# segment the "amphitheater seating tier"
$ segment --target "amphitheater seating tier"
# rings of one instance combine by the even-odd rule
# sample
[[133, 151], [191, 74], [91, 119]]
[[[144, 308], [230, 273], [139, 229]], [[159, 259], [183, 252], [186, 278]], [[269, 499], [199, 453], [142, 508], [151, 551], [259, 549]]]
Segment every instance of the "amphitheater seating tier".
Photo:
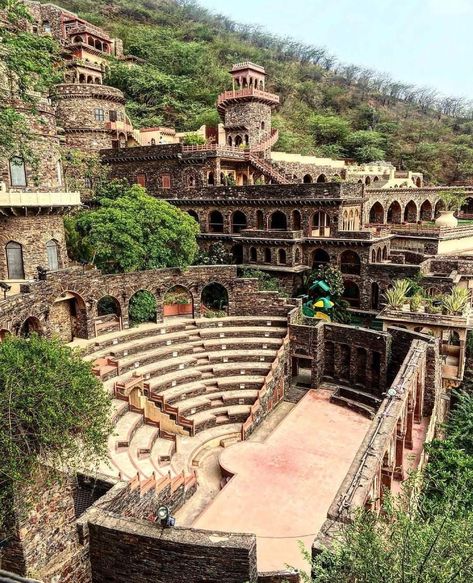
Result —
[[[98, 468], [101, 473], [117, 478], [132, 479], [138, 474], [145, 479], [154, 473], [158, 476], [190, 471], [208, 448], [239, 440], [242, 424], [247, 418], [287, 332], [287, 321], [285, 317], [248, 317], [244, 316], [213, 319], [178, 319], [110, 333], [89, 341], [80, 341], [85, 360], [94, 364], [106, 390], [112, 395], [112, 417], [116, 428], [108, 443], [109, 463]], [[158, 408], [171, 424], [193, 423], [193, 436], [186, 430], [179, 435], [164, 429], [159, 420], [156, 424], [144, 419], [143, 410], [128, 402], [127, 393], [116, 393], [115, 385], [130, 387], [139, 382], [141, 394]]]

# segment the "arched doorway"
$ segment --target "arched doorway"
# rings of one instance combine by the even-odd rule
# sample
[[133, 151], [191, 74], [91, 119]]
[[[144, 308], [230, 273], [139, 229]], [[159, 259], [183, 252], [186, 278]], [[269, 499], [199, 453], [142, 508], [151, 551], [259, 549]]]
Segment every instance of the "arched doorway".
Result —
[[256, 263], [257, 261], [257, 251], [255, 247], [250, 247], [249, 254], [249, 261], [252, 263]]
[[330, 257], [328, 253], [324, 250], [322, 249], [316, 249], [313, 253], [312, 265], [313, 269], [317, 269], [321, 267], [330, 263]]
[[387, 218], [387, 222], [389, 223], [396, 224], [400, 224], [401, 222], [401, 207], [398, 201], [393, 201], [389, 207], [388, 209]]
[[175, 285], [166, 291], [163, 298], [163, 317], [185, 317], [194, 318], [194, 301], [193, 296], [189, 289], [181, 285]]
[[416, 223], [417, 221], [417, 207], [416, 203], [412, 200], [410, 200], [407, 204], [404, 211], [404, 221], [410, 223]]
[[49, 324], [53, 335], [58, 337], [65, 342], [70, 342], [75, 338], [88, 338], [87, 319], [87, 311], [85, 303], [83, 299], [79, 294], [69, 291], [64, 291], [60, 296], [55, 299], [49, 313]]
[[203, 314], [212, 312], [216, 315], [220, 315], [222, 316], [227, 315], [229, 302], [228, 292], [226, 288], [221, 284], [215, 282], [207, 285], [203, 288], [201, 295], [201, 310]]
[[219, 211], [215, 210], [210, 213], [209, 218], [209, 233], [224, 233], [224, 219], [222, 213]]
[[7, 265], [8, 279], [24, 279], [25, 277], [22, 245], [20, 243], [13, 241], [9, 241], [6, 246], [6, 253]]
[[239, 233], [244, 229], [246, 229], [247, 225], [247, 219], [245, 214], [241, 211], [235, 211], [232, 216], [232, 232], [235, 233]]
[[360, 307], [360, 293], [358, 285], [352, 281], [348, 280], [344, 282], [344, 292], [342, 298], [349, 303], [351, 307]]
[[233, 263], [239, 265], [243, 264], [243, 245], [239, 244], [234, 244], [231, 249], [231, 253], [233, 258]]
[[278, 252], [278, 264], [282, 265], [286, 265], [287, 261], [287, 255], [285, 250], [283, 249], [279, 249]]
[[306, 184], [314, 182], [313, 181], [313, 179], [311, 175], [309, 174], [307, 174], [303, 176], [303, 183], [307, 183]]
[[324, 174], [320, 174], [317, 179], [317, 183], [326, 183], [327, 181], [326, 175]]
[[147, 322], [157, 323], [157, 303], [154, 294], [147, 290], [139, 290], [130, 297], [128, 311], [129, 317], [129, 322], [131, 326], [135, 326]]
[[301, 214], [298, 210], [294, 210], [292, 214], [292, 230], [296, 231], [301, 230], [301, 222], [302, 224], [301, 218]]
[[374, 202], [376, 203], [371, 207], [369, 217], [369, 222], [373, 224], [383, 224], [384, 222], [384, 209], [382, 205], [378, 202]]
[[34, 316], [29, 316], [31, 317], [26, 318], [22, 324], [19, 331], [19, 335], [24, 338], [27, 338], [33, 334], [43, 335], [43, 329], [41, 324], [38, 318]]
[[340, 262], [341, 272], [345, 274], [359, 275], [361, 270], [361, 261], [359, 255], [353, 251], [347, 250], [342, 253], [340, 257]]
[[95, 325], [95, 332], [96, 336], [102, 334], [122, 329], [122, 316], [120, 302], [112, 296], [107, 295], [100, 299], [97, 304], [97, 316], [94, 321]]
[[422, 204], [420, 208], [420, 220], [423, 221], [428, 221], [432, 220], [432, 205], [429, 200], [425, 200]]
[[275, 211], [270, 218], [270, 230], [285, 231], [287, 230], [287, 217], [283, 212], [279, 211]]
[[256, 226], [257, 230], [264, 230], [264, 214], [262, 210], [257, 210], [256, 215]]

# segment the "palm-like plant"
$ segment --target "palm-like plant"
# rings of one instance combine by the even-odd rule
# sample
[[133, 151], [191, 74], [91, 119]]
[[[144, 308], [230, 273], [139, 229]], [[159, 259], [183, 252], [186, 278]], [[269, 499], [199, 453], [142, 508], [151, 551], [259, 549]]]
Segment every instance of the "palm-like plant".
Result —
[[469, 289], [458, 287], [452, 289], [451, 293], [443, 298], [442, 302], [442, 306], [446, 313], [452, 315], [462, 315], [470, 300]]
[[411, 287], [411, 282], [405, 279], [399, 279], [394, 282], [392, 287], [385, 292], [385, 297], [388, 307], [395, 309], [401, 309], [407, 299], [407, 294]]

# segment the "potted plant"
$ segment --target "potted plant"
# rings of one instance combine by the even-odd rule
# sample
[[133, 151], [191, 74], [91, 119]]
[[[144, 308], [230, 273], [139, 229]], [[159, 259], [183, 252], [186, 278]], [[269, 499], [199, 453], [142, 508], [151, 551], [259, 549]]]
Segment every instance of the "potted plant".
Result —
[[453, 191], [443, 191], [439, 194], [441, 202], [444, 204], [444, 210], [440, 210], [440, 216], [435, 221], [436, 226], [443, 227], [455, 227], [458, 225], [458, 221], [454, 214], [454, 213], [459, 211], [461, 207], [465, 204], [466, 196], [462, 191], [451, 190]]
[[470, 300], [470, 296], [469, 291], [467, 288], [456, 287], [452, 289], [451, 293], [443, 298], [442, 305], [443, 309], [447, 315], [463, 315], [467, 306], [468, 306]]
[[424, 312], [424, 309], [423, 298], [420, 294], [416, 293], [411, 297], [410, 302], [410, 307], [411, 311], [416, 312]]

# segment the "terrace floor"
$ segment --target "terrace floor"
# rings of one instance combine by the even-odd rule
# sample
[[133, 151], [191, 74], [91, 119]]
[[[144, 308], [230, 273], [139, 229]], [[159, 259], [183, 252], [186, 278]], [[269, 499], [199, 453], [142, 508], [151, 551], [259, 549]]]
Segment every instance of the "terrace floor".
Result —
[[249, 441], [238, 443], [224, 450], [220, 457], [220, 465], [234, 476], [192, 524], [195, 528], [235, 532], [255, 533], [257, 537], [257, 549], [258, 571], [263, 572], [278, 570], [288, 566], [308, 570], [299, 548], [300, 540], [308, 550], [325, 519], [328, 510], [370, 425], [370, 420], [352, 411], [330, 403], [329, 398], [332, 391], [320, 389], [309, 391], [263, 442]]

